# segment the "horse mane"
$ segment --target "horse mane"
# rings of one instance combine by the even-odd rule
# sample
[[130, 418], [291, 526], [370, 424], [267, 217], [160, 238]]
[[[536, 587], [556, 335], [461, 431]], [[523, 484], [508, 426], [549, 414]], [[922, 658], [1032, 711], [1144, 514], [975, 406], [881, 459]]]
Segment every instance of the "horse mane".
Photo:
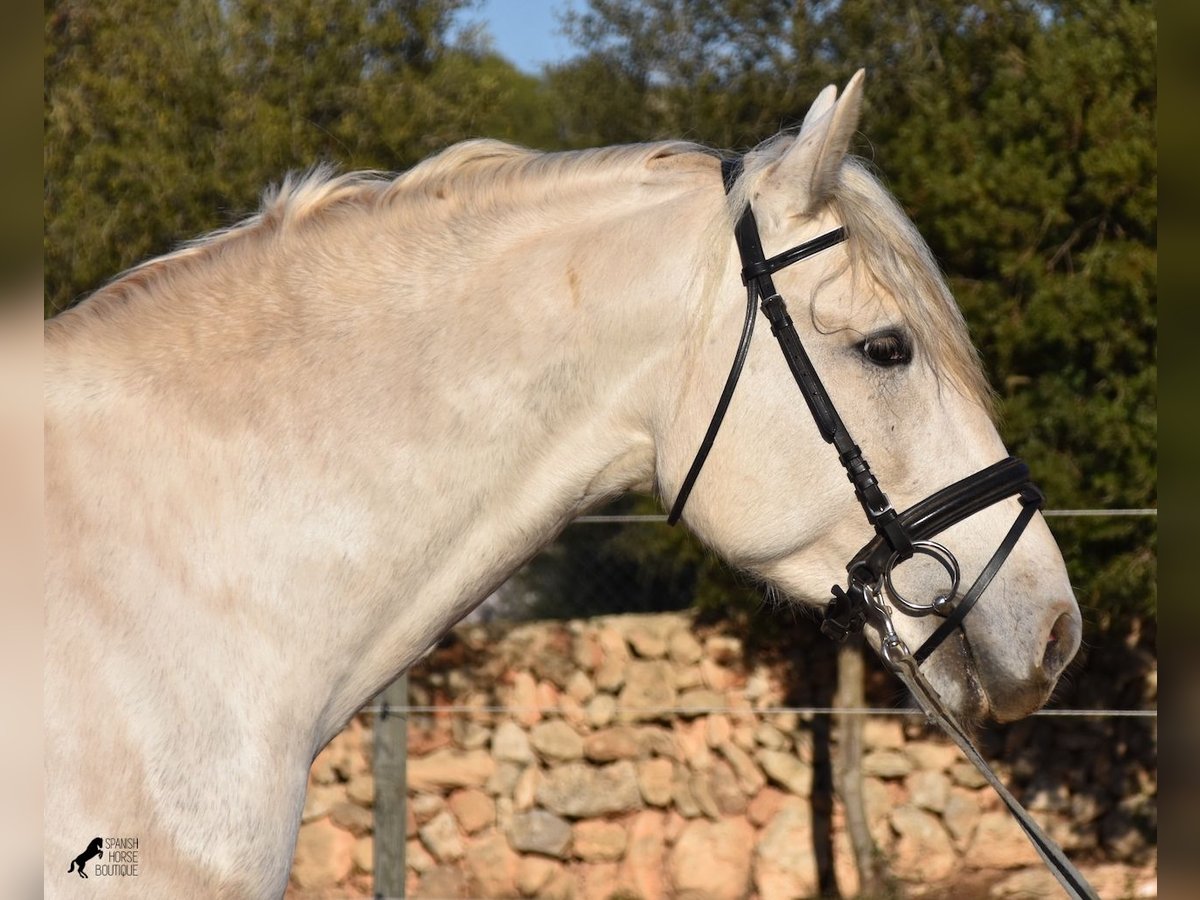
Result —
[[[280, 183], [264, 192], [259, 210], [241, 221], [188, 242], [173, 251], [130, 268], [92, 296], [94, 300], [118, 299], [218, 255], [247, 240], [282, 237], [344, 208], [386, 209], [404, 206], [416, 217], [443, 215], [450, 209], [480, 212], [531, 200], [544, 203], [621, 175], [643, 181], [652, 168], [663, 178], [712, 168], [715, 150], [682, 140], [547, 153], [485, 138], [458, 143], [396, 176], [369, 170], [339, 174], [331, 165], [321, 164], [303, 173], [289, 173]], [[933, 367], [990, 410], [994, 399], [962, 316], [925, 241], [864, 161], [848, 156], [831, 203], [841, 222], [847, 227], [852, 265], [887, 287]], [[748, 196], [754, 173], [762, 171], [787, 148], [792, 135], [784, 132], [762, 143], [747, 158], [747, 174], [727, 199], [726, 215], [706, 228], [714, 243], [706, 269], [723, 261], [729, 235]]]

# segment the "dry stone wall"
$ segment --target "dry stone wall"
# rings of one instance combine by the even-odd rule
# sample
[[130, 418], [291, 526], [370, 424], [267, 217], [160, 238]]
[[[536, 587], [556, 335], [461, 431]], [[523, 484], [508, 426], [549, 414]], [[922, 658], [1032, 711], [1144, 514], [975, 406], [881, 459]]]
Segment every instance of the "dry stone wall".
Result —
[[[736, 636], [697, 625], [689, 614], [661, 614], [495, 627], [465, 626], [410, 675], [412, 705], [440, 708], [409, 720], [407, 894], [413, 898], [536, 897], [587, 900], [686, 898], [782, 900], [817, 895], [819, 871], [812, 832], [826, 820], [832, 835], [832, 871], [843, 896], [855, 896], [858, 884], [840, 802], [812, 796], [825, 760], [838, 758], [817, 719], [778, 709], [796, 702], [796, 660], [752, 659]], [[865, 805], [871, 833], [887, 864], [893, 896], [1020, 897], [1061, 896], [1020, 831], [971, 765], [918, 717], [880, 716], [864, 720]], [[1110, 732], [1038, 720], [999, 733], [1000, 771], [1090, 876], [1104, 898], [1156, 896], [1154, 739], [1153, 727], [1141, 721], [1125, 732], [1123, 751], [1114, 755]], [[288, 895], [298, 900], [372, 894], [372, 716], [360, 716], [320, 754], [314, 766]], [[877, 673], [884, 698], [897, 696], [883, 673]]]

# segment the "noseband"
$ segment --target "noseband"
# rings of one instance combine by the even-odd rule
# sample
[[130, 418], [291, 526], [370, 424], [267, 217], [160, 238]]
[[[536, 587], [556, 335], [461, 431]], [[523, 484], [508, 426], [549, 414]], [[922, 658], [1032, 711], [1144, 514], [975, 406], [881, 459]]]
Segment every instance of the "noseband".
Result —
[[[881, 638], [881, 653], [888, 664], [910, 654], [893, 628], [884, 596], [908, 616], [941, 616], [942, 622], [911, 657], [922, 663], [965, 619], [1012, 550], [1032, 517], [1043, 504], [1043, 495], [1030, 478], [1026, 464], [1011, 456], [940, 490], [899, 514], [894, 510], [858, 446], [853, 441], [806, 352], [785, 305], [771, 278], [773, 273], [846, 241], [847, 231], [841, 227], [766, 259], [754, 215], [748, 203], [734, 229], [747, 296], [746, 316], [734, 361], [703, 441], [675, 499], [667, 521], [676, 524], [709, 453], [739, 379], [752, 338], [757, 305], [769, 322], [787, 363], [823, 439], [833, 445], [875, 536], [848, 563], [848, 587], [834, 586], [821, 628], [826, 635], [840, 641], [870, 622]], [[966, 593], [959, 595], [960, 565], [951, 551], [932, 539], [955, 524], [1014, 495], [1023, 508], [986, 566]], [[893, 582], [894, 567], [916, 555], [927, 556], [946, 569], [951, 587], [927, 603], [914, 602], [897, 591]], [[741, 158], [722, 161], [722, 174], [727, 194], [742, 171]]]

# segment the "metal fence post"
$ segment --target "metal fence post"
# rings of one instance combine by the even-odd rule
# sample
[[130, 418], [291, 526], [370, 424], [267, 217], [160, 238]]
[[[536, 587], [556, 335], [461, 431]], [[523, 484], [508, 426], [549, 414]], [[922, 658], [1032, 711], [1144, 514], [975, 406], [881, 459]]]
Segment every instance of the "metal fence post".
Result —
[[374, 732], [374, 895], [376, 899], [405, 897], [406, 804], [407, 792], [406, 764], [407, 760], [408, 677], [406, 672], [390, 684], [377, 698], [378, 710]]

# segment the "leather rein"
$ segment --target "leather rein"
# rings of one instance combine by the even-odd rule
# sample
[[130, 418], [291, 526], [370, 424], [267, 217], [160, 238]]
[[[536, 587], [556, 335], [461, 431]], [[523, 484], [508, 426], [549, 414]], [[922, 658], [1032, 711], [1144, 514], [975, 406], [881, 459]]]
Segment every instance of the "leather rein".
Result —
[[[741, 278], [747, 289], [746, 314], [735, 357], [706, 433], [673, 503], [667, 522], [677, 523], [716, 438], [748, 355], [758, 308], [764, 314], [821, 435], [834, 448], [875, 536], [849, 561], [847, 588], [835, 584], [820, 630], [838, 642], [870, 625], [880, 639], [879, 653], [886, 666], [910, 689], [928, 716], [937, 721], [994, 788], [1070, 897], [1098, 900], [1098, 895], [1055, 843], [1003, 785], [918, 668], [951, 634], [963, 628], [963, 622], [1001, 567], [1044, 500], [1025, 463], [1011, 456], [940, 490], [900, 513], [893, 508], [857, 444], [853, 441], [806, 352], [784, 302], [771, 277], [773, 273], [848, 240], [845, 228], [840, 227], [767, 259], [753, 212], [747, 203], [734, 229], [742, 265]], [[960, 567], [951, 550], [932, 540], [939, 533], [982, 510], [1015, 495], [1022, 507], [1012, 526], [976, 580], [964, 594], [959, 593]], [[946, 570], [951, 587], [927, 604], [915, 603], [898, 593], [892, 582], [893, 567], [915, 555], [927, 555]], [[942, 622], [915, 652], [910, 651], [893, 627], [888, 599], [907, 616], [939, 616]], [[742, 172], [742, 158], [722, 159], [722, 177], [727, 194]]]

